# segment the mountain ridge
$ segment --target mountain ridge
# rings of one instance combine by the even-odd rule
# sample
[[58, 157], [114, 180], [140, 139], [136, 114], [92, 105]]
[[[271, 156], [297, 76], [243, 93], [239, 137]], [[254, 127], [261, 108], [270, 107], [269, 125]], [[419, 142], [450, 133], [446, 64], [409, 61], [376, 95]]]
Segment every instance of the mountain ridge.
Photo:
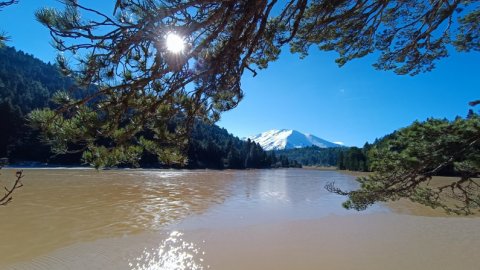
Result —
[[[12, 47], [5, 46], [0, 48], [0, 100], [0, 158], [6, 158], [11, 164], [49, 164], [75, 166], [84, 165], [80, 152], [59, 155], [51, 152], [51, 146], [43, 141], [39, 135], [39, 131], [30, 126], [25, 118], [33, 109], [48, 107], [53, 105], [50, 101], [54, 93], [58, 91], [71, 92], [79, 97], [90, 91], [96, 91], [95, 87], [85, 90], [76, 87], [73, 80], [60, 74], [56, 65], [43, 62], [33, 55], [22, 52]], [[188, 164], [184, 166], [175, 166], [161, 163], [156, 155], [144, 150], [138, 165], [144, 168], [233, 169], [295, 167], [299, 167], [298, 163], [283, 156], [265, 152], [259, 145], [251, 142], [244, 141], [214, 124], [208, 124], [201, 121], [196, 121], [192, 129], [187, 154]], [[133, 167], [132, 164], [120, 164], [119, 167]]]
[[256, 135], [247, 137], [249, 139], [259, 144], [263, 149], [267, 151], [272, 150], [280, 150], [309, 147], [314, 145], [323, 148], [342, 147], [342, 145], [328, 141], [316, 136], [309, 133], [303, 133], [296, 130], [290, 129], [273, 129], [261, 133]]

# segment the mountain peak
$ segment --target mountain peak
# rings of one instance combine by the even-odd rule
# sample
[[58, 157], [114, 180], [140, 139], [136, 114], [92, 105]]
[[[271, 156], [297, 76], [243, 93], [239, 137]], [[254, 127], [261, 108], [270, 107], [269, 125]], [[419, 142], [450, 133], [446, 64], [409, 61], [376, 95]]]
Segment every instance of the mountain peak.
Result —
[[273, 129], [257, 135], [248, 137], [250, 140], [254, 141], [259, 144], [265, 150], [280, 150], [296, 148], [301, 148], [315, 145], [321, 148], [340, 147], [341, 145], [330, 142], [315, 136], [311, 134], [305, 133], [290, 129]]

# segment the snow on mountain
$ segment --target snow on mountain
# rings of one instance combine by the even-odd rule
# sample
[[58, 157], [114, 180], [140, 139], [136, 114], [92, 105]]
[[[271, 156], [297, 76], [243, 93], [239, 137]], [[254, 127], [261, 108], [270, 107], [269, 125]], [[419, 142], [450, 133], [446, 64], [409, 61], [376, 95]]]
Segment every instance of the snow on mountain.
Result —
[[295, 130], [291, 130], [285, 129], [278, 130], [274, 129], [275, 130], [270, 130], [257, 135], [248, 137], [251, 140], [261, 145], [264, 150], [278, 150], [307, 147], [310, 146], [315, 145], [321, 148], [337, 147], [341, 147], [342, 145], [330, 142], [310, 134], [305, 134]]

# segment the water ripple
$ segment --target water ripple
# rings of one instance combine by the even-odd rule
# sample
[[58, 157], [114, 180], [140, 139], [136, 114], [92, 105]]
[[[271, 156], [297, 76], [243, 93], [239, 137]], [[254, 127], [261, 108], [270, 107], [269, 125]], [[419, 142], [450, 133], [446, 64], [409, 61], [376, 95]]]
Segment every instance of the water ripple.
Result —
[[173, 231], [168, 238], [161, 243], [158, 248], [143, 251], [142, 255], [129, 262], [129, 265], [132, 270], [197, 270], [209, 269], [209, 266], [204, 267], [204, 260], [200, 255], [205, 255], [193, 242], [187, 242], [182, 239], [183, 233], [177, 231]]

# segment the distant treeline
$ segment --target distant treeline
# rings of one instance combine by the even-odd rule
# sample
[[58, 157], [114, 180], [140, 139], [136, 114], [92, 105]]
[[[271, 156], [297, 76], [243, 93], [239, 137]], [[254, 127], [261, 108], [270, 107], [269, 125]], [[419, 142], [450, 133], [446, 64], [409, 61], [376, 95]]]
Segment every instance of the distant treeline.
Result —
[[[40, 140], [38, 131], [32, 129], [25, 120], [25, 116], [34, 109], [52, 106], [50, 99], [55, 92], [62, 91], [73, 93], [73, 95], [81, 95], [82, 91], [76, 87], [72, 80], [61, 75], [54, 64], [47, 64], [32, 56], [8, 47], [1, 47], [0, 52], [0, 102], [0, 158], [7, 157], [11, 163], [27, 161], [45, 163], [71, 165], [82, 165], [81, 153], [61, 155], [54, 155], [50, 150], [50, 146]], [[189, 162], [187, 168], [241, 169], [252, 168], [290, 167], [300, 167], [299, 163], [284, 156], [266, 152], [256, 143], [249, 141], [243, 141], [217, 126], [197, 122], [193, 130], [188, 153]], [[151, 167], [162, 167], [155, 156], [145, 153], [140, 162], [140, 166]]]
[[[311, 147], [276, 151], [277, 155], [283, 155], [292, 160], [294, 160], [304, 166], [334, 166], [341, 170], [362, 171], [366, 172], [375, 170], [375, 166], [383, 166], [389, 155], [381, 155], [378, 153], [402, 153], [403, 157], [411, 162], [417, 162], [419, 155], [426, 159], [435, 154], [424, 150], [429, 147], [435, 149], [437, 141], [448, 142], [453, 151], [461, 151], [463, 144], [466, 144], [458, 134], [458, 130], [469, 131], [475, 133], [480, 128], [478, 125], [479, 114], [470, 109], [465, 118], [459, 117], [452, 121], [445, 119], [428, 119], [422, 122], [416, 121], [407, 127], [400, 129], [401, 137], [397, 131], [375, 140], [372, 144], [367, 143], [361, 148], [355, 147], [321, 148], [314, 146]], [[452, 162], [438, 170], [435, 174], [446, 176], [460, 176], [466, 171], [470, 171], [475, 170], [480, 162], [480, 152], [465, 158], [462, 163], [456, 162]], [[428, 137], [417, 138], [415, 135], [420, 130], [446, 130], [439, 134], [433, 134]], [[439, 161], [431, 161], [431, 165], [427, 164], [427, 168], [433, 170], [439, 165]], [[415, 150], [410, 152], [405, 150], [408, 145], [416, 145]], [[480, 138], [478, 132], [471, 139], [476, 139]]]
[[296, 161], [304, 166], [337, 166], [338, 161], [339, 153], [345, 151], [346, 148], [339, 147], [331, 148], [322, 148], [315, 146], [311, 146], [309, 147], [288, 149], [286, 150], [281, 150], [273, 151], [278, 155], [284, 155], [290, 159]]
[[249, 140], [244, 141], [230, 134], [226, 130], [215, 125], [208, 125], [198, 122], [195, 126], [193, 130], [188, 153], [189, 161], [189, 167], [196, 168], [216, 168], [220, 169], [227, 168], [233, 169], [283, 167], [301, 167], [299, 163], [293, 160], [289, 160], [286, 156], [273, 153], [268, 153], [262, 149], [260, 145]]
[[[33, 109], [52, 106], [50, 99], [55, 92], [62, 91], [69, 92], [76, 96], [82, 95], [85, 91], [77, 88], [72, 80], [61, 75], [54, 64], [47, 64], [37, 59], [32, 56], [8, 47], [1, 47], [0, 55], [0, 158], [7, 157], [12, 163], [25, 161], [55, 164], [76, 165], [82, 164], [81, 153], [62, 155], [54, 155], [50, 150], [50, 146], [40, 140], [38, 131], [32, 129], [25, 120], [25, 116]], [[342, 170], [365, 171], [371, 171], [373, 163], [379, 163], [377, 154], [380, 150], [399, 151], [400, 140], [395, 132], [377, 140], [373, 144], [366, 143], [362, 148], [356, 147], [321, 148], [315, 146], [271, 152], [266, 152], [257, 144], [251, 141], [243, 141], [217, 126], [196, 122], [189, 145], [188, 157], [189, 159], [188, 168], [242, 169], [249, 168], [291, 167], [310, 166], [335, 166]], [[432, 129], [453, 124], [445, 120], [428, 120], [424, 122], [416, 122], [402, 130], [416, 130], [410, 127], [427, 127]], [[158, 162], [155, 156], [145, 153], [140, 162], [141, 167], [163, 167]], [[465, 129], [473, 129], [477, 128], [474, 120], [479, 118], [478, 114], [470, 110], [465, 120]], [[445, 175], [459, 175], [459, 169], [452, 164], [442, 169], [438, 174]], [[445, 133], [441, 135], [446, 141], [451, 137], [455, 139], [452, 134]], [[420, 145], [431, 143], [426, 139], [416, 142]], [[477, 164], [479, 158], [472, 158], [469, 162]], [[87, 92], [96, 90], [90, 88]]]
[[274, 151], [278, 155], [285, 155], [288, 159], [296, 161], [303, 166], [315, 166], [336, 167], [341, 170], [364, 171], [369, 171], [368, 164], [367, 152], [371, 145], [367, 143], [363, 148], [351, 147], [321, 148], [317, 146], [312, 146], [303, 148], [299, 148]]

